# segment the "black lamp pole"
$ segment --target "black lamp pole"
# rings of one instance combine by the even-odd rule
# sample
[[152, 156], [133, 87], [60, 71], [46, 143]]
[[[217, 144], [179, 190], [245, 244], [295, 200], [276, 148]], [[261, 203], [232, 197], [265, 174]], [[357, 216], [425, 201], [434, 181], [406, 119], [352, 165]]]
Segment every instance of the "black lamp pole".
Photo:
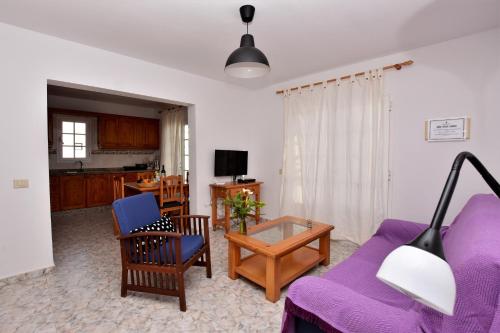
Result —
[[449, 205], [450, 201], [455, 189], [463, 162], [467, 159], [473, 165], [496, 195], [500, 198], [500, 185], [477, 158], [471, 152], [462, 152], [457, 155], [454, 161], [449, 175], [434, 214], [430, 227], [411, 242], [408, 245], [427, 251], [438, 256], [444, 260], [446, 260], [444, 254], [441, 241], [440, 230]]

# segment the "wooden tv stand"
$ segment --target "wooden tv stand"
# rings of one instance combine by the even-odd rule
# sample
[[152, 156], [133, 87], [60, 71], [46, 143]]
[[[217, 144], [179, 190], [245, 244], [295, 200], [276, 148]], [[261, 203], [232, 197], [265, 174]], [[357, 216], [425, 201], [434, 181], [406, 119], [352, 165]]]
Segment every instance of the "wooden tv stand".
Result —
[[[238, 183], [228, 182], [223, 184], [210, 184], [211, 194], [212, 220], [213, 230], [220, 226], [224, 227], [226, 234], [230, 229], [230, 217], [231, 213], [229, 205], [225, 205], [225, 213], [223, 218], [218, 218], [217, 213], [218, 198], [223, 200], [229, 196], [231, 197], [235, 195], [243, 189], [248, 189], [252, 191], [255, 196], [255, 200], [260, 200], [260, 185], [264, 182], [242, 183]], [[260, 221], [260, 209], [258, 208], [256, 210], [255, 219], [257, 225]]]

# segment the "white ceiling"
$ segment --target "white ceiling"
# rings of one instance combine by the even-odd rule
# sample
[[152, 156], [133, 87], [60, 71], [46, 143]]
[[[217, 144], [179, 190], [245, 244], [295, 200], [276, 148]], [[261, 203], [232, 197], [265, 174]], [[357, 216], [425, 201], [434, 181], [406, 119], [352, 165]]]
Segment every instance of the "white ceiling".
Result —
[[[4, 0], [0, 0], [0, 21], [174, 68], [219, 80], [238, 84], [250, 88], [259, 88], [307, 74], [358, 61], [430, 44], [497, 27], [500, 22], [500, 0], [271, 0], [196, 0]], [[239, 40], [245, 29], [238, 12], [239, 5], [251, 3], [257, 8], [254, 21], [250, 26], [250, 33], [254, 35], [257, 47], [267, 55], [272, 71], [267, 77], [250, 80], [238, 80], [227, 77], [223, 70], [228, 55], [239, 46]]]

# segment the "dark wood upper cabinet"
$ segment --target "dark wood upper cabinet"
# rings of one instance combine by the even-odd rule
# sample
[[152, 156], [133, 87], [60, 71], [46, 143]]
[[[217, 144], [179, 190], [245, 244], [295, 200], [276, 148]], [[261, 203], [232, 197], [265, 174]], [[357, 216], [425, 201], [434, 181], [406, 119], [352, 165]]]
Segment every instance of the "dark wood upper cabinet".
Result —
[[145, 121], [144, 119], [145, 141], [145, 148], [154, 149], [159, 149], [160, 143], [160, 132], [159, 134], [160, 128], [159, 121], [155, 119], [146, 119]]
[[53, 144], [53, 126], [54, 128], [53, 121], [53, 117], [52, 113], [48, 113], [47, 122], [48, 120], [48, 147], [51, 148], [52, 148]]
[[107, 116], [103, 116], [98, 118], [98, 137], [99, 147], [103, 149], [110, 149], [118, 147], [118, 122], [115, 117]]
[[159, 149], [159, 120], [133, 117], [115, 116], [106, 116], [99, 117], [99, 147], [102, 149]]
[[117, 120], [117, 129], [118, 143], [118, 147], [129, 148], [136, 148], [135, 141], [135, 123], [140, 121], [139, 119], [124, 117], [118, 117]]

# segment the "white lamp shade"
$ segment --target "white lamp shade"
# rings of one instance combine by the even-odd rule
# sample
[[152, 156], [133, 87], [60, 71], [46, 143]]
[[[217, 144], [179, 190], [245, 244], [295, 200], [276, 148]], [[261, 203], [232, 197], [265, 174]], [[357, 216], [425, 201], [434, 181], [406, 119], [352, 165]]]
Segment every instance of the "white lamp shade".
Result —
[[447, 315], [453, 315], [453, 311], [456, 297], [456, 286], [454, 277], [448, 262], [433, 254], [413, 246], [404, 245], [397, 248], [388, 255], [384, 260], [376, 275], [378, 279], [421, 303]]
[[234, 63], [225, 67], [225, 71], [228, 75], [239, 78], [255, 78], [263, 76], [270, 71], [270, 67], [262, 63], [254, 62], [237, 62], [239, 63]]

